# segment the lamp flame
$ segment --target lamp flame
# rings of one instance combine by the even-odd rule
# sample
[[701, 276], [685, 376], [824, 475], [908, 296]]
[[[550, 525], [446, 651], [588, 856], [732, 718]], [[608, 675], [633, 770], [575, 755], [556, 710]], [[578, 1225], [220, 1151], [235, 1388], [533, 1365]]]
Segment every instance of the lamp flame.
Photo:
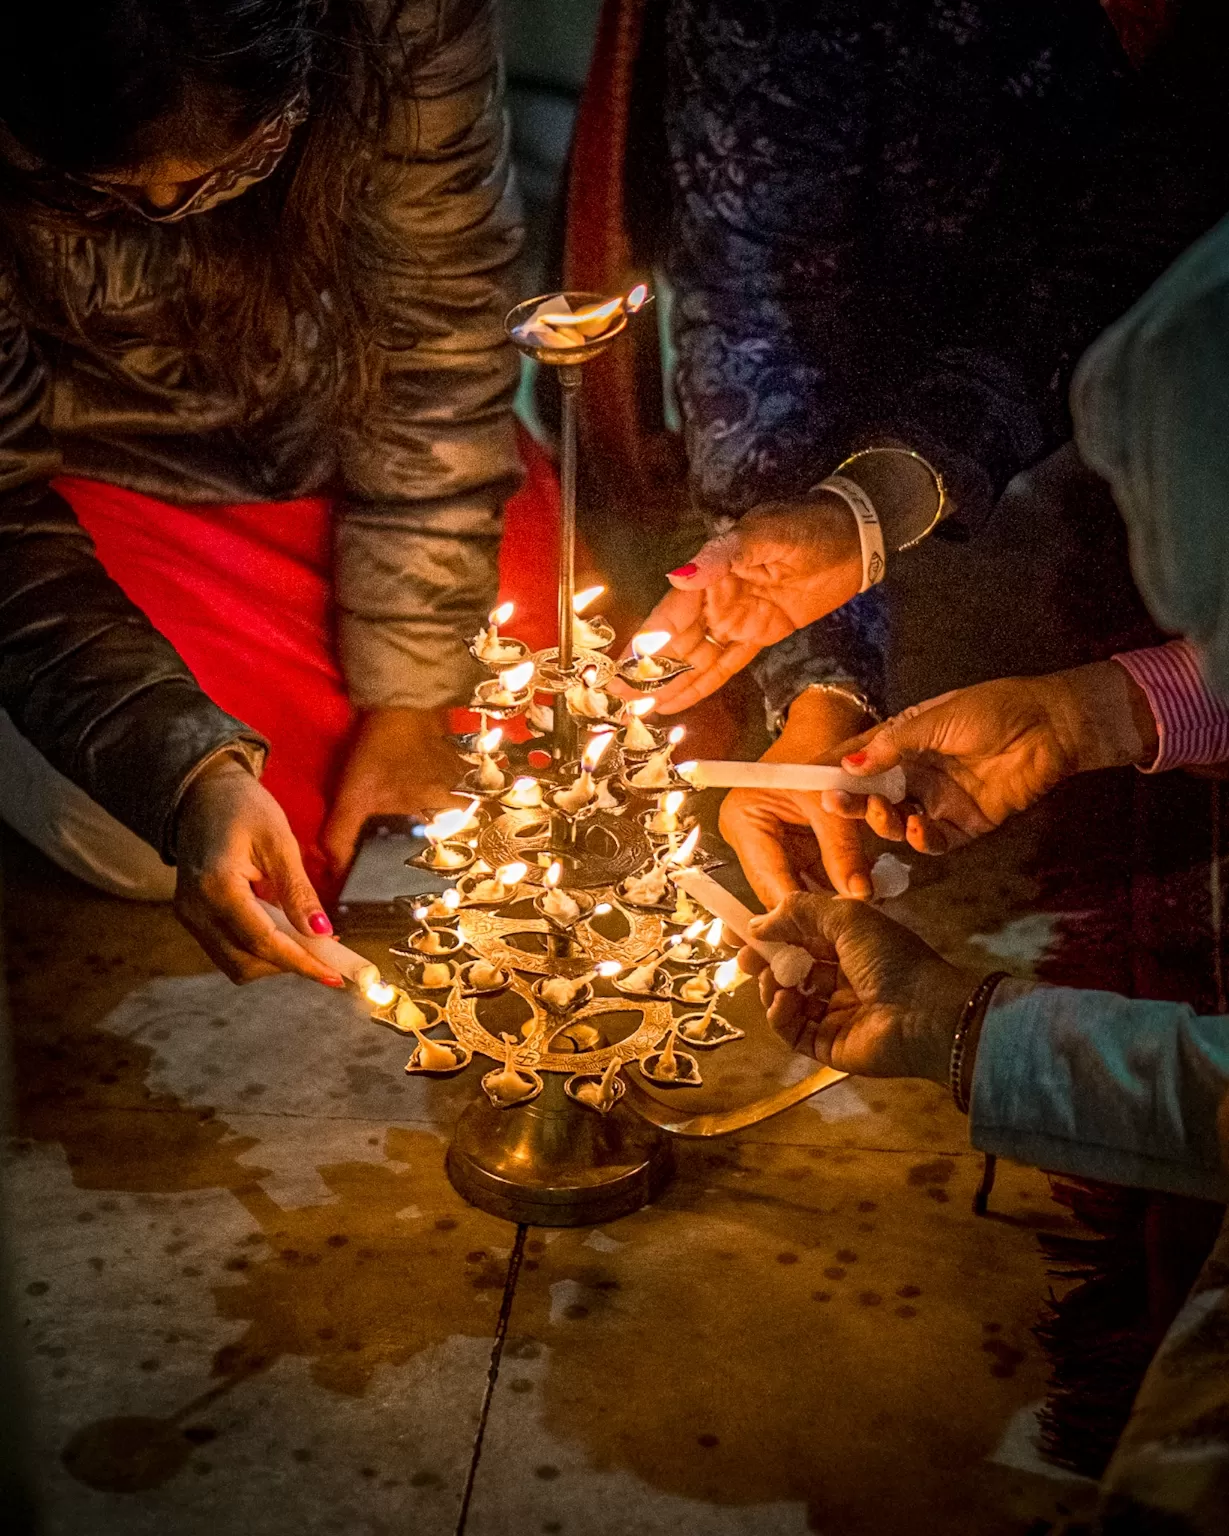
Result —
[[440, 899], [443, 905], [453, 911], [459, 907], [461, 898], [459, 892], [454, 888], [448, 888], [441, 893]]
[[528, 867], [524, 862], [516, 862], [500, 867], [496, 870], [495, 877], [499, 884], [508, 887], [518, 884], [526, 875]]
[[605, 731], [591, 736], [582, 753], [581, 760], [581, 766], [583, 771], [590, 774], [594, 772], [604, 752], [614, 735], [614, 731]]
[[707, 924], [705, 919], [700, 919], [685, 929], [682, 935], [682, 940], [691, 942], [698, 938], [705, 928]]
[[517, 666], [506, 670], [499, 674], [499, 680], [501, 688], [514, 695], [523, 692], [528, 686], [534, 674], [535, 666], [534, 661], [528, 661]]
[[601, 916], [609, 913], [613, 910], [611, 902], [602, 902], [595, 905], [593, 912], [593, 916]]
[[628, 701], [625, 706], [626, 712], [642, 719], [654, 710], [656, 703], [655, 699], [650, 695], [646, 695]]
[[621, 295], [610, 300], [568, 313], [550, 314], [546, 313], [538, 315], [537, 319], [543, 324], [556, 327], [586, 328], [590, 329], [604, 322], [613, 320], [623, 307], [625, 302]]
[[433, 843], [448, 840], [457, 835], [470, 825], [478, 802], [474, 800], [467, 808], [441, 812], [423, 828], [424, 835]]
[[671, 747], [677, 746], [681, 741], [685, 734], [685, 728], [680, 725], [675, 727], [668, 733], [667, 740]]
[[715, 948], [719, 946], [722, 940], [724, 922], [719, 918], [714, 918], [705, 934], [705, 940], [711, 947]]
[[503, 734], [502, 729], [497, 727], [479, 737], [477, 744], [479, 752], [484, 755], [493, 755], [499, 746]]
[[597, 668], [591, 666], [582, 671], [582, 681], [586, 688], [593, 688], [597, 680]]
[[505, 625], [513, 615], [515, 605], [511, 601], [507, 601], [496, 607], [488, 616], [489, 623], [495, 626]]
[[698, 824], [691, 831], [675, 851], [666, 858], [665, 863], [682, 866], [689, 863], [695, 852], [700, 834], [700, 828]]
[[365, 995], [368, 1001], [378, 1007], [386, 1007], [393, 1002], [397, 994], [396, 987], [381, 980], [369, 982], [365, 990]]
[[717, 967], [714, 973], [714, 986], [718, 992], [731, 991], [737, 984], [740, 973], [740, 967], [736, 958], [732, 958]]
[[596, 974], [608, 978], [618, 974], [622, 971], [623, 967], [621, 962], [614, 960], [607, 960], [599, 963], [596, 969]]
[[543, 884], [548, 888], [554, 888], [559, 884], [562, 873], [562, 867], [560, 862], [557, 860], [551, 863], [543, 878]]
[[580, 615], [607, 589], [602, 585], [596, 585], [584, 589], [573, 596], [573, 610], [576, 615]]
[[663, 808], [666, 814], [672, 816], [676, 815], [682, 806], [686, 796], [684, 791], [678, 790], [668, 791], [664, 798]]
[[633, 314], [643, 307], [649, 296], [647, 284], [641, 283], [631, 289], [623, 302], [626, 310], [629, 314]]
[[672, 638], [672, 633], [665, 631], [652, 631], [642, 633], [634, 636], [631, 642], [632, 652], [637, 659], [648, 656], [653, 656], [665, 646]]

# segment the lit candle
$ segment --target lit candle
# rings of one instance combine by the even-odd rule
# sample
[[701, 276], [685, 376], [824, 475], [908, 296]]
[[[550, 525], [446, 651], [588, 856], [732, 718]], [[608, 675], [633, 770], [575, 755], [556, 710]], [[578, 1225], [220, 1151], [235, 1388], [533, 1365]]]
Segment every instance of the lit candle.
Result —
[[679, 1021], [679, 1032], [687, 1038], [701, 1041], [706, 1038], [718, 1003], [723, 993], [734, 990], [741, 976], [736, 958], [731, 959], [718, 966], [713, 977], [714, 991], [704, 1013], [699, 1020]]
[[640, 769], [631, 776], [629, 782], [639, 788], [666, 788], [671, 782], [672, 774], [671, 755], [685, 734], [683, 726], [676, 726], [669, 732], [666, 745], [659, 750], [652, 753]]
[[679, 962], [685, 962], [691, 958], [694, 948], [694, 944], [706, 927], [705, 919], [701, 918], [693, 923], [681, 934], [670, 940], [667, 947], [671, 950], [670, 958]]
[[801, 947], [780, 942], [757, 940], [750, 933], [751, 911], [731, 893], [702, 871], [689, 868], [679, 871], [674, 877], [678, 885], [713, 914], [720, 917], [742, 942], [760, 954], [768, 963], [778, 984], [784, 987], [798, 987], [807, 979], [813, 967], [812, 957]]
[[546, 888], [540, 900], [540, 910], [547, 916], [564, 925], [570, 925], [580, 918], [580, 907], [573, 897], [559, 887], [562, 871], [562, 867], [559, 861], [553, 861], [543, 878], [543, 883]]
[[631, 641], [634, 663], [631, 671], [636, 678], [650, 680], [660, 678], [666, 670], [665, 666], [655, 659], [656, 653], [664, 647], [672, 637], [671, 632], [657, 631], [638, 634]]
[[420, 922], [427, 923], [440, 921], [450, 923], [455, 916], [460, 904], [460, 894], [454, 889], [450, 888], [437, 894], [428, 905], [414, 909], [414, 918]]
[[575, 646], [580, 649], [599, 650], [610, 644], [613, 637], [608, 625], [599, 629], [592, 623], [581, 616], [594, 600], [606, 590], [603, 585], [595, 585], [575, 594], [573, 601], [573, 637]]
[[515, 779], [510, 789], [503, 798], [503, 804], [513, 808], [535, 808], [541, 806], [543, 800], [541, 785], [533, 777], [523, 776]]
[[524, 654], [524, 646], [519, 642], [503, 642], [499, 634], [499, 626], [509, 622], [515, 607], [511, 602], [505, 602], [490, 613], [488, 620], [488, 627], [480, 630], [471, 643], [476, 655], [487, 664], [496, 665], [516, 660]]
[[608, 715], [610, 708], [609, 698], [604, 692], [596, 687], [597, 672], [595, 668], [589, 666], [582, 674], [581, 681], [570, 686], [565, 695], [568, 706], [574, 714], [590, 718], [603, 718]]
[[521, 882], [527, 872], [527, 865], [522, 862], [514, 862], [498, 868], [490, 878], [477, 882], [471, 889], [469, 894], [475, 899], [484, 902], [500, 902], [506, 899], [509, 892]]
[[498, 768], [493, 755], [497, 750], [502, 738], [502, 730], [498, 727], [480, 736], [477, 744], [480, 757], [478, 768], [478, 785], [485, 791], [496, 791], [504, 788], [507, 782], [505, 774]]
[[685, 799], [685, 791], [674, 790], [666, 793], [662, 798], [660, 807], [648, 823], [649, 831], [657, 835], [666, 836], [677, 832], [679, 827], [678, 814]]
[[580, 773], [569, 787], [556, 793], [553, 798], [555, 805], [566, 812], [574, 814], [589, 804], [594, 798], [596, 791], [593, 772], [614, 735], [612, 730], [593, 734], [582, 753]]
[[582, 976], [574, 978], [558, 976], [550, 977], [541, 983], [540, 990], [542, 998], [558, 1011], [566, 1011], [573, 1003], [582, 990], [597, 977], [612, 977], [622, 970], [622, 964], [617, 961], [604, 961]]
[[657, 740], [644, 721], [644, 717], [655, 709], [655, 701], [651, 696], [628, 701], [624, 709], [625, 726], [622, 744], [625, 750], [634, 752], [651, 751], [657, 747]]
[[713, 787], [757, 788], [799, 792], [844, 791], [852, 794], [880, 796], [895, 804], [904, 799], [906, 794], [906, 778], [904, 769], [897, 765], [880, 774], [856, 776], [837, 766], [757, 761], [696, 761], [678, 765], [678, 773], [698, 788]]
[[535, 665], [532, 660], [504, 671], [499, 674], [497, 687], [482, 695], [484, 703], [501, 708], [510, 708], [522, 700], [534, 676]]

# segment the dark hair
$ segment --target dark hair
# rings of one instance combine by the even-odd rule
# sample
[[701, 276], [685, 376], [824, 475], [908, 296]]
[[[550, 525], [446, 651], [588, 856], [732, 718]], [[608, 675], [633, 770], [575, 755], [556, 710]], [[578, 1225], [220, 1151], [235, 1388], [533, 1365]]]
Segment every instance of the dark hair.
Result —
[[[102, 321], [76, 312], [69, 256], [80, 240], [106, 240], [134, 214], [120, 206], [105, 217], [85, 216], [56, 191], [70, 189], [78, 178], [143, 167], [165, 153], [212, 162], [306, 93], [309, 114], [277, 170], [230, 201], [157, 230], [175, 246], [186, 301], [170, 323], [200, 382], [237, 387], [250, 413], [274, 396], [303, 327], [318, 339], [311, 349], [331, 394], [358, 406], [372, 381], [384, 234], [364, 213], [362, 191], [379, 168], [377, 149], [392, 106], [389, 36], [400, 6], [390, 0], [383, 28], [373, 22], [371, 0], [25, 0], [5, 18], [0, 56], [0, 122], [18, 153], [0, 165], [0, 212], [22, 317], [52, 334], [90, 337]], [[46, 276], [47, 224], [54, 226], [55, 270], [49, 289]]]

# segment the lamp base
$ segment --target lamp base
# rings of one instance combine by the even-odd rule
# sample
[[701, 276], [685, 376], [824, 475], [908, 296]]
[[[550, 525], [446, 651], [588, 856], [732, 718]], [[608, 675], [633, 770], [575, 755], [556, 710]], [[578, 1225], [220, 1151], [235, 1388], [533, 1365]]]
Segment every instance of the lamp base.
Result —
[[563, 1077], [549, 1072], [541, 1094], [527, 1106], [498, 1110], [483, 1097], [469, 1106], [460, 1117], [447, 1158], [447, 1173], [454, 1188], [470, 1204], [512, 1222], [553, 1227], [596, 1225], [630, 1214], [656, 1197], [673, 1172], [673, 1155], [669, 1140], [620, 1103], [604, 1116], [574, 1103], [563, 1092]]

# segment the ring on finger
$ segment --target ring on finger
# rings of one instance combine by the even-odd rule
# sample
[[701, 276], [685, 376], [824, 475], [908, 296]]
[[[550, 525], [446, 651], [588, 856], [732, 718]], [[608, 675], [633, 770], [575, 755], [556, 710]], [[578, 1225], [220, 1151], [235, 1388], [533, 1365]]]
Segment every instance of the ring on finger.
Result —
[[704, 633], [704, 639], [709, 643], [719, 650], [725, 650], [727, 643], [717, 640], [707, 629]]

